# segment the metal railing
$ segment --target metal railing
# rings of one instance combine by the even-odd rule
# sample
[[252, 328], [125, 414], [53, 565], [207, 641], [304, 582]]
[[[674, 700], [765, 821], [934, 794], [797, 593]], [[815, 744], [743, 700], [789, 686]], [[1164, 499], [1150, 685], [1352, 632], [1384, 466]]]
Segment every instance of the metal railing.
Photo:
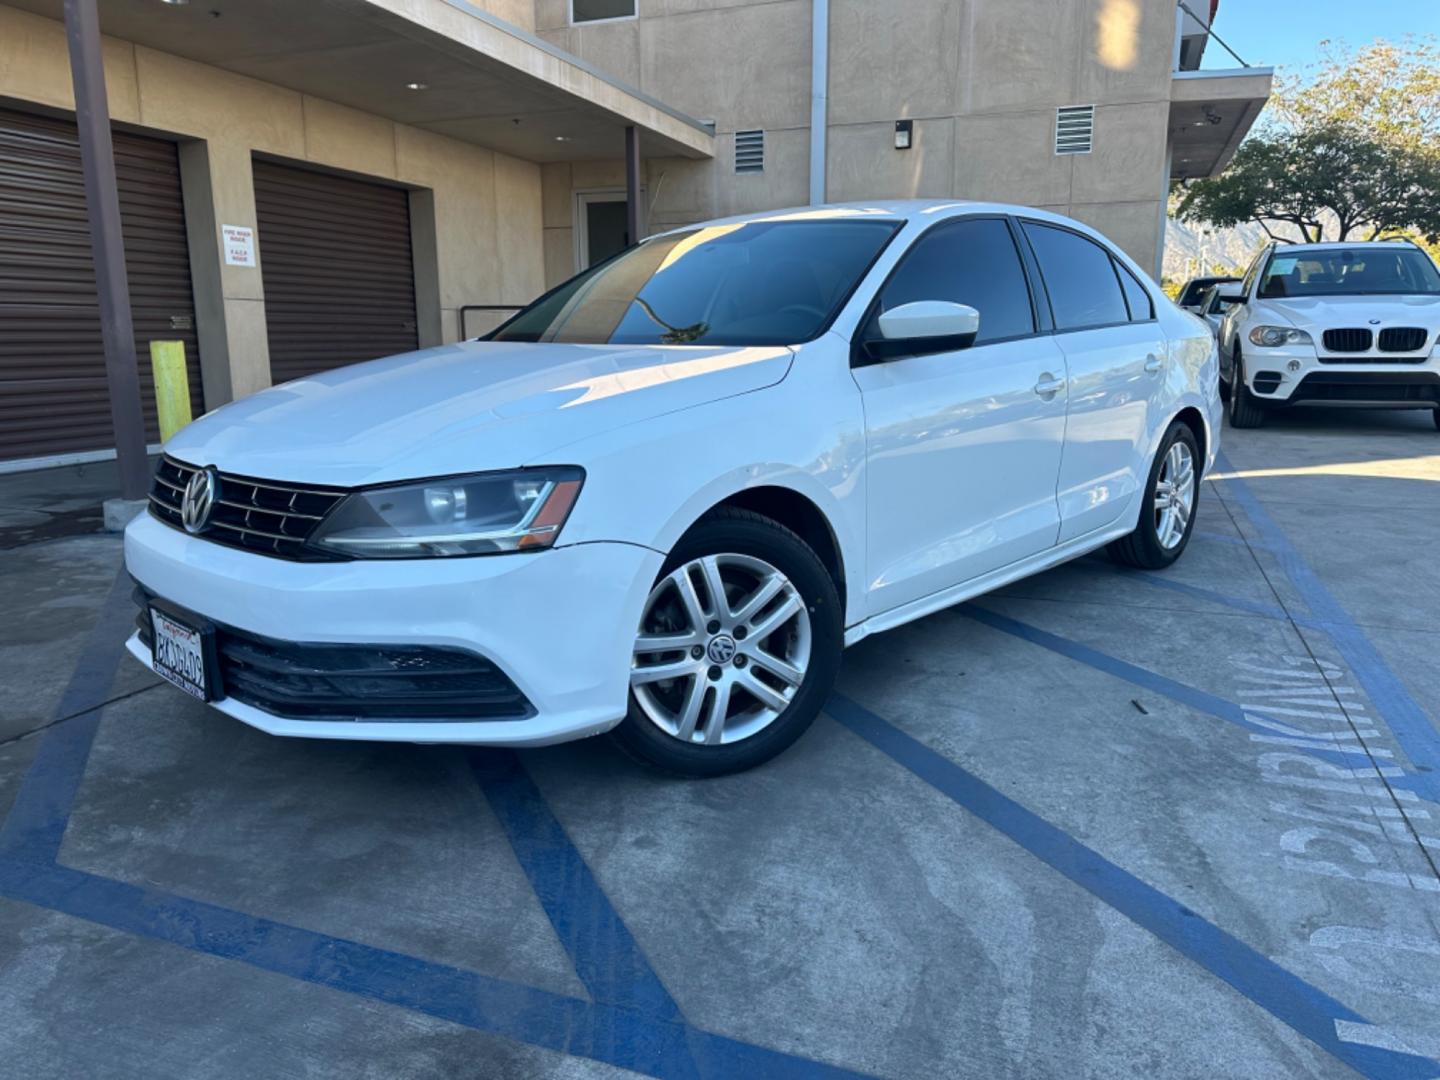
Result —
[[1205, 27], [1205, 36], [1219, 43], [1222, 48], [1243, 68], [1248, 68], [1252, 66], [1245, 61], [1212, 29], [1208, 18], [1202, 18], [1183, 0], [1178, 0], [1178, 7], [1198, 24]]

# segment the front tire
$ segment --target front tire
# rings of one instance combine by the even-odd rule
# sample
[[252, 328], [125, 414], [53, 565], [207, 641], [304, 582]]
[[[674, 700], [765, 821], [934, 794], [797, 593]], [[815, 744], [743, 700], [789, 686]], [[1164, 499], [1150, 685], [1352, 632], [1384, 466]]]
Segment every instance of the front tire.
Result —
[[1237, 346], [1232, 363], [1232, 382], [1228, 414], [1230, 425], [1238, 429], [1249, 429], [1261, 427], [1265, 417], [1264, 410], [1248, 387], [1245, 379], [1242, 355]]
[[1177, 420], [1168, 428], [1152, 465], [1137, 527], [1132, 533], [1110, 544], [1107, 549], [1113, 560], [1122, 565], [1139, 569], [1158, 570], [1172, 565], [1185, 550], [1193, 530], [1199, 491], [1200, 454], [1195, 436], [1187, 424]]
[[666, 773], [695, 778], [724, 775], [755, 767], [782, 753], [807, 730], [827, 700], [837, 675], [843, 642], [843, 618], [836, 586], [818, 556], [797, 534], [770, 519], [748, 511], [726, 508], [708, 514], [681, 539], [665, 562], [645, 606], [634, 649], [628, 714], [612, 735], [626, 753]]

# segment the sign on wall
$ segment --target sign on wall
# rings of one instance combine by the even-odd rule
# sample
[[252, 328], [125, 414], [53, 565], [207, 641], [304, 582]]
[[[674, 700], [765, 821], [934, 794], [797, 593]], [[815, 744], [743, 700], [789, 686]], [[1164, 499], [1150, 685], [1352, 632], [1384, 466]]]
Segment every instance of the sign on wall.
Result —
[[224, 247], [224, 261], [227, 265], [251, 267], [256, 266], [253, 228], [233, 225], [222, 225], [222, 235]]

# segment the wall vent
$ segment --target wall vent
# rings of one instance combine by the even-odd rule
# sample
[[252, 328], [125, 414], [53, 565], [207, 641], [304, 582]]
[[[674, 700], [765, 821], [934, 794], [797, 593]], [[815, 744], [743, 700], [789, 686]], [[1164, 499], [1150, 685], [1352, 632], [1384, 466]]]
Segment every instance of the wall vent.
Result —
[[747, 173], [759, 173], [764, 171], [764, 130], [747, 130], [735, 132], [735, 170], [736, 174]]
[[1091, 153], [1093, 145], [1094, 105], [1059, 107], [1056, 112], [1055, 151], [1056, 155], [1080, 154]]

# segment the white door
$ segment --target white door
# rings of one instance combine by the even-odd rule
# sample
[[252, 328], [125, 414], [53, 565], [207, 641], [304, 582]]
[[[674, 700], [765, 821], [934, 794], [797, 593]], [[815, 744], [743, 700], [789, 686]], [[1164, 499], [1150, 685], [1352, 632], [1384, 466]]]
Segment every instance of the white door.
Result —
[[[1050, 335], [1036, 335], [1036, 313], [1010, 224], [1001, 217], [961, 218], [932, 228], [912, 246], [882, 289], [875, 314], [914, 300], [944, 300], [967, 304], [980, 312], [980, 334], [969, 349], [866, 363], [853, 371], [864, 402], [867, 444], [866, 465], [868, 614], [875, 615], [1043, 551], [1056, 544], [1059, 518], [1055, 494], [1065, 430], [1066, 398], [1064, 356]], [[874, 334], [874, 315], [860, 334]]]
[[1057, 343], [1065, 355], [1069, 374], [1069, 416], [1057, 493], [1061, 520], [1060, 541], [1064, 542], [1111, 525], [1132, 506], [1149, 474], [1150, 405], [1162, 383], [1169, 344], [1155, 317], [1153, 301], [1138, 279], [1104, 247], [1082, 234], [1057, 226], [1028, 221], [1022, 224], [1037, 259], [1055, 321]]

